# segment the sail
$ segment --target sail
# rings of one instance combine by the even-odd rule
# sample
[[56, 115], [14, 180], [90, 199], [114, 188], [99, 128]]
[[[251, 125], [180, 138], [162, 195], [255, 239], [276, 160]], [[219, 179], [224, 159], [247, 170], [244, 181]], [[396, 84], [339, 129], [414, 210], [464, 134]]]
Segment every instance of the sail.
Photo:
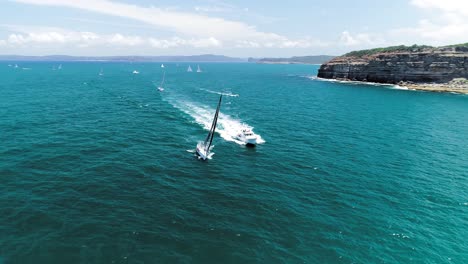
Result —
[[190, 65], [189, 64], [187, 71], [188, 72], [192, 72], [192, 69]]
[[197, 65], [197, 72], [202, 72], [202, 70], [201, 70], [199, 65]]
[[217, 124], [218, 116], [221, 104], [222, 99], [222, 95], [221, 94], [219, 100], [218, 104], [213, 121], [210, 131], [204, 143], [205, 148], [205, 152], [208, 153], [209, 150], [213, 140], [214, 134]]
[[164, 64], [161, 64], [161, 68], [164, 68], [165, 67]]

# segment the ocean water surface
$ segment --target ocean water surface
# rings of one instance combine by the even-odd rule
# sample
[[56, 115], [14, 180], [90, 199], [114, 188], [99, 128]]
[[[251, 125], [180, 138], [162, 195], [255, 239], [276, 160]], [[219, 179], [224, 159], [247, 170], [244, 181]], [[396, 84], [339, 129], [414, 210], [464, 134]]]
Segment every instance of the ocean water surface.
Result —
[[[163, 71], [158, 63], [116, 63], [88, 62], [60, 63], [26, 62], [3, 62], [0, 68], [0, 263], [468, 263], [468, 96], [409, 91], [369, 85], [326, 82], [314, 79], [319, 66], [301, 65], [220, 64], [214, 63], [200, 64], [203, 73], [187, 72], [188, 63], [165, 63], [165, 92], [157, 91]], [[212, 159], [204, 162], [194, 156], [193, 149], [207, 134], [220, 92], [224, 95]], [[247, 148], [232, 138], [243, 125], [252, 127], [263, 141], [255, 148]]]

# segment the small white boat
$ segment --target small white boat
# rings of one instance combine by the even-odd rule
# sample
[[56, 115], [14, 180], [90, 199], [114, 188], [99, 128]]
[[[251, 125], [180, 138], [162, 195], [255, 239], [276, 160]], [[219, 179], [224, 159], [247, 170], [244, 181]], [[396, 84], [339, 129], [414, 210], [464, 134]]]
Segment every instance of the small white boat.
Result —
[[139, 74], [139, 71], [135, 70], [131, 73], [135, 74]]
[[161, 92], [165, 91], [164, 90], [164, 88], [160, 87], [156, 88]]
[[197, 65], [197, 72], [199, 73], [203, 72], [202, 71], [199, 65]]
[[189, 64], [187, 71], [188, 72], [192, 72], [193, 71], [190, 65]]
[[58, 67], [58, 70], [61, 70], [62, 69], [62, 65], [61, 63]]
[[165, 68], [164, 64], [161, 64], [161, 68]]
[[14, 67], [14, 68], [18, 68], [19, 67], [16, 63]]
[[243, 128], [236, 136], [236, 140], [237, 139], [245, 143], [246, 145], [251, 146], [255, 146], [257, 143], [257, 139], [258, 139], [257, 135], [253, 133], [251, 129], [247, 128]]
[[215, 113], [212, 125], [208, 134], [204, 142], [200, 142], [197, 144], [196, 151], [197, 155], [202, 159], [205, 160], [211, 157], [212, 154], [210, 152], [212, 146], [211, 146], [216, 128], [217, 124], [218, 116], [220, 108], [222, 98], [222, 94], [219, 99], [218, 105]]
[[103, 76], [104, 74], [102, 68], [101, 69], [99, 73], [99, 76]]

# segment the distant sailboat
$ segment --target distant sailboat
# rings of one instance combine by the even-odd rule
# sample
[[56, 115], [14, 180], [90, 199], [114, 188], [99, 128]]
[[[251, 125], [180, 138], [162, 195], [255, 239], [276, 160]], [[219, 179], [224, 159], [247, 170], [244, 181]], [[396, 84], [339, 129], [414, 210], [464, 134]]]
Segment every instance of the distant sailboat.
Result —
[[187, 71], [188, 72], [192, 72], [192, 69], [190, 65], [189, 64]]
[[196, 152], [199, 157], [204, 160], [210, 158], [210, 150], [217, 124], [218, 116], [221, 104], [222, 99], [222, 95], [221, 94], [219, 100], [218, 104], [210, 130], [204, 142], [199, 142], [197, 145]]
[[135, 70], [131, 73], [135, 74], [139, 74], [139, 71]]
[[199, 65], [197, 65], [197, 72], [199, 73], [203, 71], [201, 70]]
[[16, 63], [14, 67], [14, 68], [18, 68], [19, 67]]
[[161, 68], [165, 68], [164, 64], [161, 64]]
[[58, 70], [61, 70], [62, 69], [62, 65], [61, 63], [58, 67]]
[[104, 74], [102, 68], [101, 69], [99, 73], [99, 76], [103, 76]]

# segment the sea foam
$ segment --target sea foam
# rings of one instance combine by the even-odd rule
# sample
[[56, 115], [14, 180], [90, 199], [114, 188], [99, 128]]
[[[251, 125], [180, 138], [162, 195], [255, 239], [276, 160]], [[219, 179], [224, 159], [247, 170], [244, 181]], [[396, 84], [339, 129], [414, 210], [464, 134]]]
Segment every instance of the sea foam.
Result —
[[[201, 125], [206, 130], [210, 130], [214, 115], [215, 109], [192, 102], [184, 101], [179, 101], [175, 102], [169, 102], [175, 107], [180, 110], [189, 115], [194, 119], [196, 123]], [[218, 119], [218, 125], [216, 131], [221, 137], [227, 141], [235, 142], [240, 145], [245, 145], [245, 143], [236, 139], [236, 135], [244, 128], [248, 128], [252, 130], [253, 127], [220, 111]], [[259, 144], [266, 143], [260, 135], [256, 134], [258, 138], [257, 143]]]

